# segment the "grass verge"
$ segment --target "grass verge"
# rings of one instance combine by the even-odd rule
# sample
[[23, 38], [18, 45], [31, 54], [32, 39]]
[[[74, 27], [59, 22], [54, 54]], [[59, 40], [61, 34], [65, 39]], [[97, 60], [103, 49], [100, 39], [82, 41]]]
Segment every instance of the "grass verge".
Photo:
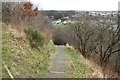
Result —
[[72, 78], [84, 78], [88, 75], [92, 74], [93, 73], [91, 69], [90, 71], [89, 67], [88, 69], [86, 63], [85, 65], [85, 60], [81, 54], [76, 52], [70, 48], [69, 47], [65, 47], [65, 49], [69, 56], [72, 62], [70, 64], [71, 67], [69, 73], [68, 71], [68, 76], [70, 76]]

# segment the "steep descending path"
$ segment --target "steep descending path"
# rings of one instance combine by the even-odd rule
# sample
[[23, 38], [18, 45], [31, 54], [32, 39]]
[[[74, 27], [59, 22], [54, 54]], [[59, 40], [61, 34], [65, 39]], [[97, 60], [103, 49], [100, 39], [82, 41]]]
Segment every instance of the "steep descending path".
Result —
[[49, 69], [50, 71], [47, 76], [47, 77], [52, 78], [65, 78], [66, 76], [66, 74], [69, 70], [69, 61], [70, 63], [69, 58], [67, 55], [67, 54], [64, 49], [64, 46], [56, 46], [57, 50], [57, 54], [56, 55], [53, 59], [52, 64], [51, 64]]

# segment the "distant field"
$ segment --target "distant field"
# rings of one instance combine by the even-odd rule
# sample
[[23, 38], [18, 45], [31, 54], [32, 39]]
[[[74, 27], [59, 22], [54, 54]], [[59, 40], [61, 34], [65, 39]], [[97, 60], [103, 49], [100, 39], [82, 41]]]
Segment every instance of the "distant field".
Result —
[[53, 27], [63, 28], [67, 25], [53, 25]]

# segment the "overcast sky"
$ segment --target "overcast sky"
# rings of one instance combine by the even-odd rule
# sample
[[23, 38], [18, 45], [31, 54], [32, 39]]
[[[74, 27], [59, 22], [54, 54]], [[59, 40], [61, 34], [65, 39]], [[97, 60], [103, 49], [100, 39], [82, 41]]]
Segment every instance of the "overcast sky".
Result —
[[102, 11], [107, 11], [118, 10], [118, 3], [120, 0], [29, 0], [32, 2], [38, 6], [39, 6], [40, 9], [47, 10], [84, 10], [95, 11], [93, 10]]

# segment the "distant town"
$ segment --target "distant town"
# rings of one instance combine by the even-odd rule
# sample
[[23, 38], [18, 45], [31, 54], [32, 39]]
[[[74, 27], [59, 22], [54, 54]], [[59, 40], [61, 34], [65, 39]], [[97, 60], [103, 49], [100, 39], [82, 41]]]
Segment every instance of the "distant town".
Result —
[[[100, 22], [104, 21], [103, 18], [114, 17], [116, 17], [118, 13], [117, 11], [56, 11], [52, 10], [50, 11], [45, 11], [45, 12], [49, 19], [50, 18], [52, 20], [52, 24], [55, 25], [60, 25], [65, 24], [63, 25], [70, 23], [75, 23], [76, 21], [72, 19], [75, 18], [88, 16], [87, 17], [89, 16], [102, 18], [100, 20]], [[115, 21], [107, 20], [110, 21], [113, 23], [115, 23]]]

